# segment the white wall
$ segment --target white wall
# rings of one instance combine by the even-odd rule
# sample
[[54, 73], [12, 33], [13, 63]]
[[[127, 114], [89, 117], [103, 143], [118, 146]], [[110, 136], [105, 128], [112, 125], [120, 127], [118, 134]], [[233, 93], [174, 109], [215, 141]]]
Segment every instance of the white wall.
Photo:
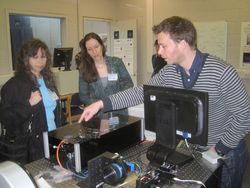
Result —
[[207, 0], [203, 1], [191, 0], [180, 0], [176, 1], [168, 0], [154, 0], [154, 4], [153, 9], [155, 13], [154, 16], [154, 23], [156, 24], [163, 20], [164, 18], [175, 15], [186, 17], [193, 21], [226, 21], [228, 25], [227, 32], [228, 30], [227, 49], [227, 61], [238, 69], [240, 64], [240, 46], [241, 26], [241, 22], [250, 21], [250, 13], [249, 9], [250, 5], [250, 1], [246, 0], [241, 0], [237, 1], [233, 0]]
[[137, 50], [138, 84], [142, 83], [149, 79], [152, 71], [151, 62], [151, 56], [154, 51], [153, 46], [154, 36], [152, 32], [152, 26], [157, 24], [165, 18], [174, 15], [186, 17], [193, 21], [219, 21], [224, 20], [228, 22], [227, 58], [228, 62], [238, 68], [240, 63], [240, 32], [241, 27], [240, 23], [250, 21], [250, 13], [249, 9], [250, 5], [250, 0], [219, 0], [178, 0], [176, 1], [170, 0], [90, 0], [32, 0], [0, 0], [0, 71], [0, 75], [11, 73], [11, 58], [9, 42], [9, 27], [8, 29], [6, 10], [13, 10], [23, 12], [27, 11], [33, 14], [39, 13], [53, 15], [63, 15], [67, 17], [66, 32], [63, 37], [65, 45], [72, 46], [78, 51], [78, 42], [83, 36], [83, 21], [84, 17], [88, 17], [101, 18], [113, 20], [136, 19], [138, 27], [137, 40], [138, 38]]

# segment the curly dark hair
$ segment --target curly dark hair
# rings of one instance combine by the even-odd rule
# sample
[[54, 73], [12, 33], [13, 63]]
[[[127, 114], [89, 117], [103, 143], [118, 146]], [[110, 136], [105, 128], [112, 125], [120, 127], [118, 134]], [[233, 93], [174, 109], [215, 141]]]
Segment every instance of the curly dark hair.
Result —
[[86, 42], [91, 39], [94, 39], [98, 41], [102, 48], [102, 53], [103, 57], [105, 57], [106, 51], [106, 49], [102, 40], [99, 35], [93, 32], [86, 34], [82, 40], [81, 41], [82, 51], [81, 58], [80, 70], [83, 75], [84, 80], [85, 80], [88, 82], [93, 82], [97, 80], [99, 76], [96, 68], [95, 65], [94, 61], [90, 55], [88, 54], [86, 46]]
[[55, 83], [51, 69], [51, 55], [49, 50], [46, 44], [42, 41], [38, 39], [32, 39], [23, 43], [18, 54], [17, 59], [17, 63], [15, 69], [15, 75], [19, 74], [20, 73], [25, 73], [29, 75], [31, 80], [32, 80], [37, 84], [38, 84], [37, 80], [35, 76], [31, 71], [31, 68], [29, 63], [29, 59], [30, 57], [34, 57], [37, 53], [40, 48], [44, 54], [45, 55], [47, 60], [46, 64], [44, 68], [40, 73], [44, 80], [47, 88], [58, 93], [56, 87]]

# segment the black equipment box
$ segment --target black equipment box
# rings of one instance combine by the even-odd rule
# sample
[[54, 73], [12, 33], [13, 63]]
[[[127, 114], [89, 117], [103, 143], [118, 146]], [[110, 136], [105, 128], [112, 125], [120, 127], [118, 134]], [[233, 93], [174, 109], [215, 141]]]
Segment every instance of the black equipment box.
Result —
[[143, 129], [141, 119], [135, 117], [108, 113], [101, 116], [93, 118], [87, 122], [71, 124], [61, 127], [53, 131], [49, 132], [49, 151], [51, 160], [55, 160], [56, 154], [58, 159], [58, 155], [62, 164], [66, 166], [69, 161], [73, 162], [76, 169], [75, 170], [80, 172], [82, 168], [86, 167], [89, 160], [107, 151], [115, 153], [123, 150], [142, 141], [144, 137]]

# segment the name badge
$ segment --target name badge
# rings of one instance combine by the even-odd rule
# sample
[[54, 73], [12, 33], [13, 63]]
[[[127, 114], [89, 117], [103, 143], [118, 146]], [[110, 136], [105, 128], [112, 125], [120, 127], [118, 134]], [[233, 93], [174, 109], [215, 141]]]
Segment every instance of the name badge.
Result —
[[118, 76], [117, 73], [111, 73], [109, 74], [108, 75], [108, 81], [117, 81], [118, 80]]

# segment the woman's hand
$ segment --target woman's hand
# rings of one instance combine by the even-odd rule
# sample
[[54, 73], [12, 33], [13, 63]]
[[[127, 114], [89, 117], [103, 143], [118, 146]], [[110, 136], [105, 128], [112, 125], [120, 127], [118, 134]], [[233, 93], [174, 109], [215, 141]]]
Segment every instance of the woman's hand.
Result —
[[39, 103], [42, 99], [41, 95], [39, 91], [34, 91], [36, 92], [31, 92], [31, 95], [29, 101], [30, 105], [33, 106]]
[[84, 120], [87, 121], [93, 117], [99, 110], [103, 108], [103, 102], [100, 100], [84, 108], [84, 110], [79, 120], [78, 119], [78, 123], [80, 123]]

